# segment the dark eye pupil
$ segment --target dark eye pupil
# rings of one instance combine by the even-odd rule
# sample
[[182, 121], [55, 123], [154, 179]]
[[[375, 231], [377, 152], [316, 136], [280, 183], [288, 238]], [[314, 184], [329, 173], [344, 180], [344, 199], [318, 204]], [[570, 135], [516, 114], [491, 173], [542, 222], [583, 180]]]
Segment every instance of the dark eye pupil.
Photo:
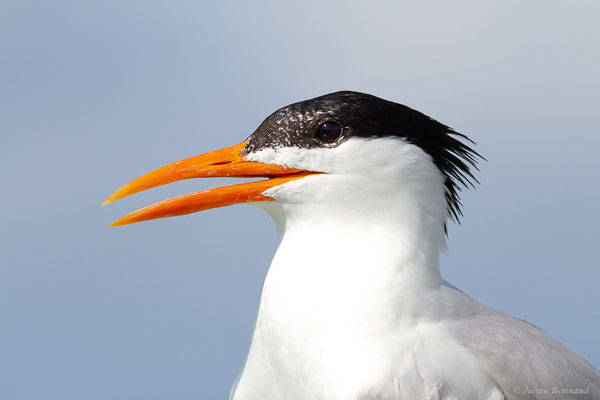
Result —
[[342, 135], [342, 129], [341, 125], [332, 121], [328, 121], [321, 124], [318, 129], [317, 133], [317, 137], [321, 140], [327, 142], [333, 142]]

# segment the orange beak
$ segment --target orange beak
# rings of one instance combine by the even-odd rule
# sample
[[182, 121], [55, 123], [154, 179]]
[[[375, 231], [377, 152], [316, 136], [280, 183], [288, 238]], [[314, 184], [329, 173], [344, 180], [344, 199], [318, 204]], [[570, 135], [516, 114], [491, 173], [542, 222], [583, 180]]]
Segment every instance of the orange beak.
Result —
[[188, 214], [208, 209], [243, 203], [275, 200], [262, 194], [266, 190], [290, 181], [314, 174], [314, 172], [298, 170], [278, 165], [246, 161], [241, 154], [247, 143], [243, 142], [239, 144], [179, 161], [154, 170], [126, 184], [113, 193], [102, 205], [108, 204], [125, 197], [145, 190], [169, 183], [185, 179], [204, 177], [266, 177], [266, 180], [244, 183], [207, 190], [176, 197], [152, 204], [128, 214], [112, 223], [108, 226], [119, 226], [154, 219]]

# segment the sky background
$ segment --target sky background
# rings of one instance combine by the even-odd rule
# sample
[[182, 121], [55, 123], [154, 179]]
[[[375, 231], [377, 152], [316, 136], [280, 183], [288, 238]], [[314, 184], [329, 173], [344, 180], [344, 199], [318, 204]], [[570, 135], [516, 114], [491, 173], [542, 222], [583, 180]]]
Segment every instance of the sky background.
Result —
[[488, 161], [481, 165], [479, 188], [462, 193], [465, 215], [460, 226], [450, 225], [449, 253], [440, 260], [445, 278], [483, 303], [534, 323], [600, 367], [600, 265], [598, 258], [600, 232], [598, 130], [600, 95], [600, 4], [596, 1], [370, 1], [239, 1], [1, 1], [0, 5], [0, 214], [0, 399], [225, 399], [245, 357], [264, 277], [276, 244], [275, 226], [268, 215], [256, 207], [244, 205], [118, 228], [107, 228], [107, 224], [129, 211], [164, 198], [232, 182], [223, 180], [181, 182], [139, 194], [104, 208], [99, 205], [114, 189], [143, 173], [169, 162], [241, 142], [275, 109], [300, 100], [343, 89], [363, 91], [413, 107], [473, 138]]

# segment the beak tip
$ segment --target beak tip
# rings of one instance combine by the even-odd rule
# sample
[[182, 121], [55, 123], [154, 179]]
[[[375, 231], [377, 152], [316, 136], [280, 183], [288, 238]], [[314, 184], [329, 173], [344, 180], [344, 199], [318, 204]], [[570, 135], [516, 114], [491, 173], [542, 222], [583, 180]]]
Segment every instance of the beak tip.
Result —
[[103, 206], [114, 202], [121, 199], [122, 198], [127, 196], [127, 194], [126, 193], [124, 197], [121, 188], [110, 195], [101, 205]]

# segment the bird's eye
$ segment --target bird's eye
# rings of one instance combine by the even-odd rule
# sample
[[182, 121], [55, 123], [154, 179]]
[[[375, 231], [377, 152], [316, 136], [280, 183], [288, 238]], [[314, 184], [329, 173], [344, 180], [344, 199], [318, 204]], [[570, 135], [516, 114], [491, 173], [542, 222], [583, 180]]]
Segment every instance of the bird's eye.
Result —
[[343, 133], [343, 129], [341, 125], [335, 122], [331, 121], [326, 121], [320, 125], [315, 136], [322, 141], [330, 143], [334, 141], [340, 137]]

